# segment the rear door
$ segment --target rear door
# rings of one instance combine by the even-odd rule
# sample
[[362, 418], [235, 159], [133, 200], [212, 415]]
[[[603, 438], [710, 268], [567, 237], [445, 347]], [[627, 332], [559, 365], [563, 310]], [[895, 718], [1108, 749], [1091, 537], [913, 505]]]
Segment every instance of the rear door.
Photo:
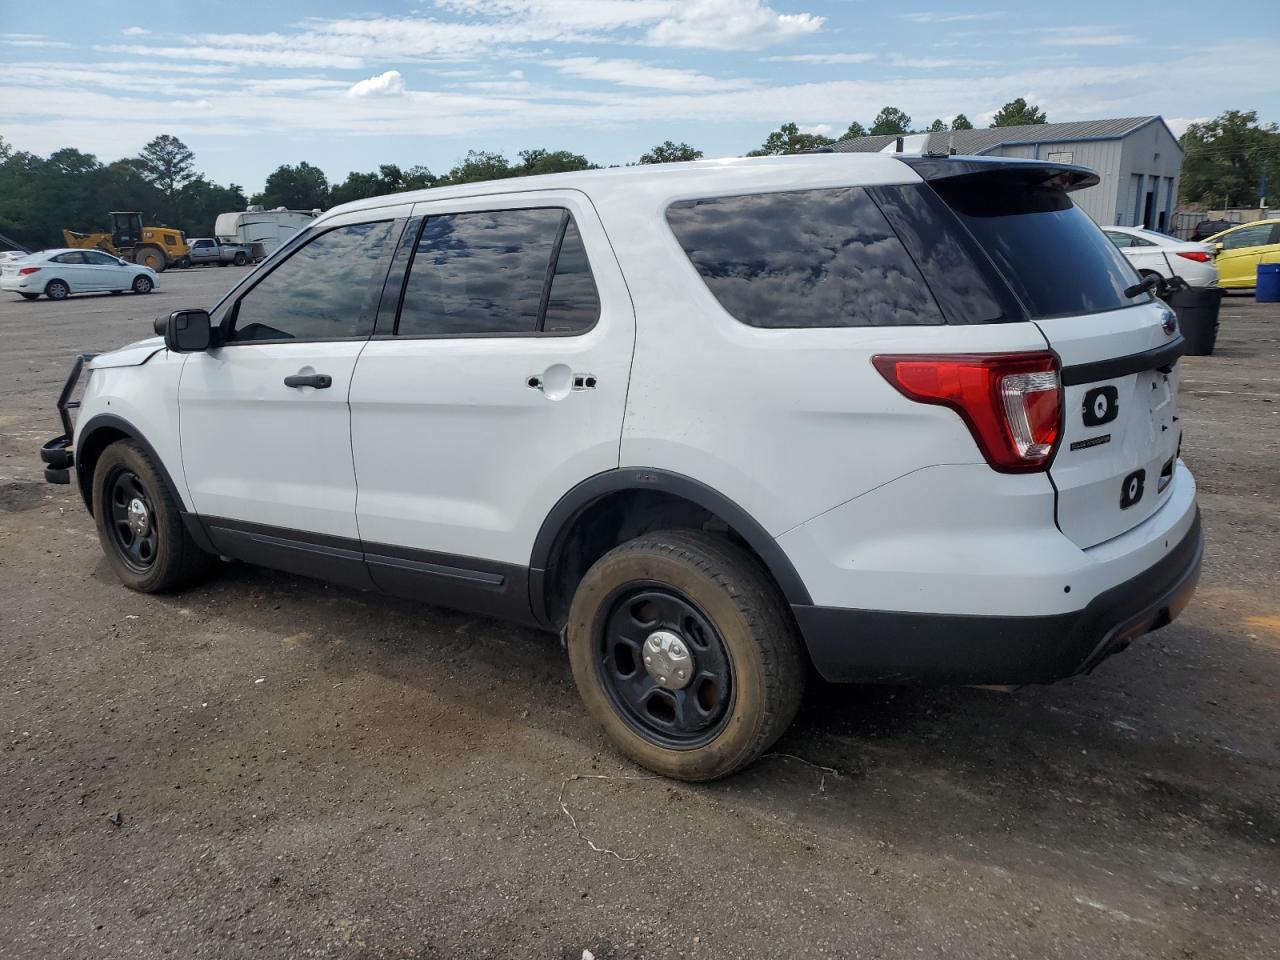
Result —
[[1089, 547], [1124, 533], [1153, 514], [1170, 495], [1180, 432], [1176, 414], [1177, 360], [1181, 347], [1171, 311], [1145, 291], [1129, 297], [1124, 292], [1139, 280], [1131, 264], [1062, 190], [1044, 186], [989, 185], [942, 185], [936, 188], [980, 243], [1061, 360], [1064, 391], [1063, 438], [1049, 472], [1057, 492], [1057, 521], [1062, 532], [1081, 547]]

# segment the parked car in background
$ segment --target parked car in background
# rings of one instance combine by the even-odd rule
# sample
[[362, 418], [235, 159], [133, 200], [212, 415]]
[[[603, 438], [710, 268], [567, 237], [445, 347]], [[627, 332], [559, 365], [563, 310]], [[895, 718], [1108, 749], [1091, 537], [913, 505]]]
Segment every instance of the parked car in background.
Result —
[[32, 255], [26, 251], [11, 250], [4, 250], [0, 252], [0, 264], [24, 259]]
[[52, 300], [61, 300], [74, 293], [102, 292], [121, 293], [128, 290], [140, 294], [151, 293], [159, 284], [158, 276], [150, 267], [132, 263], [98, 250], [59, 248], [28, 255], [22, 259], [0, 263], [0, 289], [17, 293], [27, 300], [35, 300], [42, 294]]
[[1206, 219], [1196, 224], [1189, 239], [1194, 242], [1200, 242], [1218, 233], [1226, 230], [1236, 225], [1233, 221], [1222, 219]]
[[1192, 287], [1202, 288], [1217, 285], [1219, 276], [1218, 270], [1214, 263], [1214, 248], [1208, 244], [1182, 241], [1170, 236], [1140, 227], [1103, 227], [1104, 234], [1120, 250], [1141, 276], [1157, 275], [1163, 280], [1179, 277]]
[[213, 238], [196, 238], [189, 241], [191, 266], [212, 265], [226, 266], [231, 264], [241, 266], [254, 260], [252, 246], [241, 244], [223, 243]]
[[1257, 222], [1236, 226], [1208, 238], [1206, 242], [1215, 249], [1220, 285], [1225, 288], [1236, 289], [1251, 289], [1255, 287], [1257, 267], [1261, 263], [1280, 263], [1280, 219]]

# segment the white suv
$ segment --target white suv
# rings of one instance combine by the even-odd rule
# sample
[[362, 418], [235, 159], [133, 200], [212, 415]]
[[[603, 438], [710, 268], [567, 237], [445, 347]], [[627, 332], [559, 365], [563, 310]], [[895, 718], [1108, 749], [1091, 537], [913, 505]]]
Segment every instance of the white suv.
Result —
[[574, 676], [588, 708], [620, 749], [654, 771], [694, 781], [722, 776], [757, 758], [792, 721], [810, 665], [830, 681], [1032, 684], [1077, 674], [1180, 613], [1195, 588], [1203, 548], [1193, 479], [1178, 458], [1177, 363], [1183, 345], [1172, 317], [1067, 193], [1097, 180], [1080, 167], [999, 159], [816, 155], [687, 163], [465, 185], [360, 201], [320, 216], [207, 312], [182, 310], [156, 324], [165, 336], [92, 358], [74, 433], [69, 414], [79, 361], [60, 402], [67, 435], [45, 444], [48, 479], [68, 483], [72, 465], [108, 556], [127, 587], [151, 592], [193, 583], [218, 555], [563, 631]]

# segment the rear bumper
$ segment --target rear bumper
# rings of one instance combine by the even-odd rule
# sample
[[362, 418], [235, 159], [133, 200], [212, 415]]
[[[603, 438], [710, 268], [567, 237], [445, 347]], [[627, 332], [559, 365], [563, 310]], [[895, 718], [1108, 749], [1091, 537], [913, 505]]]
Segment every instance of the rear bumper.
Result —
[[1147, 570], [1101, 593], [1080, 611], [1043, 616], [994, 616], [896, 612], [796, 605], [792, 608], [818, 672], [827, 680], [841, 682], [1004, 684], [1046, 683], [1090, 671], [1105, 658], [1127, 647], [1134, 638], [1170, 623], [1188, 605], [1199, 579], [1204, 540], [1198, 511], [1182, 540]]

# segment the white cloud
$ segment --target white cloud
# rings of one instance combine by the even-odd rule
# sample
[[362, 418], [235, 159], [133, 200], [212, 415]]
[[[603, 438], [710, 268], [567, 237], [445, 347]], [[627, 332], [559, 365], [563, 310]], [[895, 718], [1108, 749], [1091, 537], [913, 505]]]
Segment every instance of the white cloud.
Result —
[[152, 32], [150, 30], [140, 26], [130, 26], [122, 29], [120, 32], [122, 35], [131, 37], [148, 35]]
[[948, 69], [995, 66], [995, 62], [986, 60], [962, 58], [914, 58], [892, 55], [889, 62], [894, 66], [928, 70], [939, 69]]
[[1047, 46], [1078, 47], [1106, 47], [1132, 44], [1136, 39], [1133, 35], [1111, 32], [1102, 28], [1087, 26], [1072, 26], [1039, 29], [1033, 32], [1041, 35], [1040, 44]]
[[809, 54], [778, 56], [770, 56], [763, 59], [768, 62], [788, 62], [829, 65], [849, 65], [865, 63], [876, 59], [876, 54], [872, 53], [861, 52], [856, 53]]
[[273, 48], [237, 48], [233, 46], [199, 45], [172, 47], [161, 47], [145, 45], [120, 45], [94, 46], [96, 50], [142, 57], [157, 57], [165, 59], [210, 61], [217, 64], [295, 68], [319, 68], [358, 69], [364, 65], [361, 59], [350, 55], [290, 49], [286, 43]]
[[1004, 16], [1002, 11], [958, 13], [947, 13], [936, 11], [925, 11], [904, 14], [902, 18], [917, 23], [946, 23], [984, 21], [998, 19]]
[[686, 0], [669, 16], [662, 19], [647, 32], [648, 43], [659, 46], [727, 49], [757, 49], [775, 43], [815, 33], [821, 29], [826, 18], [806, 13], [782, 14], [757, 0]]
[[829, 137], [834, 131], [834, 127], [830, 124], [820, 123], [809, 126], [800, 126], [799, 128], [802, 133], [809, 133]]
[[1191, 124], [1199, 124], [1207, 122], [1211, 117], [1201, 116], [1199, 117], [1166, 117], [1165, 121], [1168, 126], [1175, 137], [1181, 137], [1182, 135]]
[[652, 66], [639, 61], [626, 59], [602, 59], [594, 57], [578, 57], [548, 61], [547, 65], [555, 68], [561, 74], [581, 79], [601, 81], [622, 86], [678, 91], [705, 92], [741, 89], [751, 86], [751, 80], [719, 80], [696, 71]]
[[66, 42], [50, 40], [44, 34], [14, 33], [0, 34], [0, 42], [10, 46], [30, 48], [69, 48], [70, 44]]
[[396, 70], [390, 70], [358, 82], [350, 87], [348, 91], [349, 96], [358, 98], [392, 96], [402, 96], [406, 91], [404, 79], [400, 72]]

